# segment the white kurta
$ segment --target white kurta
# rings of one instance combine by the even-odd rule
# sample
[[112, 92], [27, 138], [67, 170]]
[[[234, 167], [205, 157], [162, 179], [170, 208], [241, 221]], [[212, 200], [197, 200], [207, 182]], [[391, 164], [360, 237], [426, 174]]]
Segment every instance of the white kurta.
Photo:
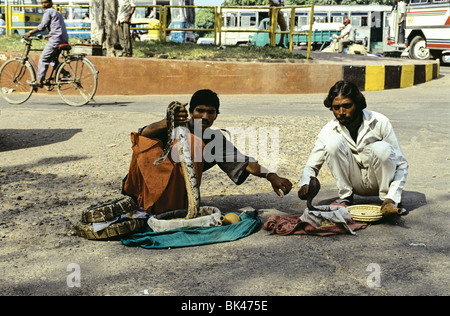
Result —
[[311, 176], [316, 176], [325, 161], [336, 181], [340, 198], [347, 198], [353, 193], [365, 196], [378, 194], [381, 200], [389, 198], [398, 204], [401, 200], [401, 195], [406, 179], [408, 171], [408, 164], [400, 146], [389, 119], [380, 113], [367, 110], [363, 110], [363, 122], [359, 130], [356, 143], [352, 138], [347, 128], [334, 119], [325, 125], [322, 129], [302, 173], [300, 186], [308, 184]]

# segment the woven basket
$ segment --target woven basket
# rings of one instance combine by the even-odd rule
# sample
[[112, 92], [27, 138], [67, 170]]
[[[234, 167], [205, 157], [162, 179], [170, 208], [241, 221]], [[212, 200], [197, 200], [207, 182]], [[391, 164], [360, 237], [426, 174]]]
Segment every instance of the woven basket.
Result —
[[360, 204], [361, 205], [356, 205], [348, 206], [348, 209], [351, 215], [353, 220], [357, 221], [368, 222], [372, 222], [377, 221], [382, 219], [383, 215], [381, 211], [381, 207], [376, 205]]
[[108, 221], [112, 220], [118, 216], [136, 210], [137, 206], [131, 197], [125, 196], [121, 196], [121, 197], [103, 202], [89, 207], [82, 211], [81, 222], [86, 223], [94, 223]]
[[130, 233], [139, 232], [143, 230], [147, 226], [146, 219], [129, 219], [122, 222], [112, 224], [108, 227], [95, 233], [92, 223], [84, 223], [80, 222], [76, 227], [78, 235], [83, 238], [96, 240], [97, 239], [106, 239], [120, 236], [125, 235]]

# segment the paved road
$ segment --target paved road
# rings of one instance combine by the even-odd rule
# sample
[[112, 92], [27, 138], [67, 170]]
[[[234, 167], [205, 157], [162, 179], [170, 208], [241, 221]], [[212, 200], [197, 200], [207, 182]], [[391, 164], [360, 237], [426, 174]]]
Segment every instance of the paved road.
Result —
[[[357, 236], [342, 235], [323, 238], [300, 236], [270, 236], [262, 230], [240, 241], [201, 247], [154, 251], [116, 246], [108, 244], [88, 246], [98, 252], [96, 257], [83, 264], [89, 268], [83, 271], [83, 287], [73, 289], [67, 288], [55, 293], [49, 287], [43, 294], [79, 294], [83, 295], [132, 294], [147, 288], [154, 293], [184, 295], [382, 295], [449, 295], [449, 238], [448, 199], [450, 178], [448, 164], [450, 158], [448, 146], [449, 132], [450, 68], [442, 68], [440, 79], [405, 89], [365, 92], [369, 109], [379, 111], [390, 117], [411, 167], [404, 193], [404, 205], [409, 211], [408, 215], [391, 224], [379, 224], [358, 232]], [[230, 114], [271, 116], [276, 121], [278, 115], [331, 117], [331, 113], [321, 105], [324, 95], [221, 95], [222, 113]], [[97, 104], [82, 107], [79, 111], [105, 111], [162, 112], [172, 98], [168, 96], [112, 96], [96, 98]], [[56, 109], [63, 112], [68, 108], [56, 97], [33, 95], [30, 101], [22, 106], [37, 109]], [[254, 196], [241, 196], [231, 199], [223, 198], [218, 206], [251, 205], [256, 208], [264, 208]], [[288, 212], [290, 205], [299, 201], [291, 193], [281, 202], [273, 196], [264, 197], [264, 201], [275, 205], [279, 203], [279, 210]], [[334, 186], [324, 186], [317, 199], [323, 201], [336, 195]], [[129, 262], [130, 271], [117, 271], [112, 268], [114, 260]], [[380, 278], [378, 285], [368, 282], [378, 270]], [[190, 96], [178, 95], [176, 99], [187, 102]], [[0, 108], [13, 107], [0, 100]], [[113, 270], [108, 276], [99, 276]]]

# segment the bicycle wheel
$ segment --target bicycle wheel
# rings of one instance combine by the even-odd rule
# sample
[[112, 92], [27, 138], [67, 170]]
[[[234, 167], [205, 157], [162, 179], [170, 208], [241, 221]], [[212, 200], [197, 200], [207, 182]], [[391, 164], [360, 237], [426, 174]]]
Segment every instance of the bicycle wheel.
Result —
[[59, 66], [56, 75], [56, 84], [58, 92], [62, 99], [68, 104], [72, 106], [82, 106], [92, 100], [97, 88], [97, 82], [98, 72], [90, 61], [84, 58], [72, 58], [65, 61]]
[[33, 92], [33, 87], [28, 84], [27, 81], [35, 81], [35, 74], [31, 64], [27, 61], [24, 62], [23, 59], [10, 59], [4, 63], [0, 69], [0, 91], [4, 99], [11, 104], [20, 104], [28, 100]]

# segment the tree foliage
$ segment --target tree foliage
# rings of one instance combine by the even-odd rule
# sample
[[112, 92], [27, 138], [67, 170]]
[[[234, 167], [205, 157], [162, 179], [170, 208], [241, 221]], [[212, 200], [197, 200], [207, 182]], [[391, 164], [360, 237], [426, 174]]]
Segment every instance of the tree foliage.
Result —
[[[196, 12], [195, 24], [195, 28], [210, 29], [214, 28], [214, 22], [215, 18], [214, 13], [214, 9], [204, 8], [202, 8]], [[195, 34], [197, 38], [200, 37], [214, 37], [214, 33], [210, 32], [197, 31], [196, 34]]]

